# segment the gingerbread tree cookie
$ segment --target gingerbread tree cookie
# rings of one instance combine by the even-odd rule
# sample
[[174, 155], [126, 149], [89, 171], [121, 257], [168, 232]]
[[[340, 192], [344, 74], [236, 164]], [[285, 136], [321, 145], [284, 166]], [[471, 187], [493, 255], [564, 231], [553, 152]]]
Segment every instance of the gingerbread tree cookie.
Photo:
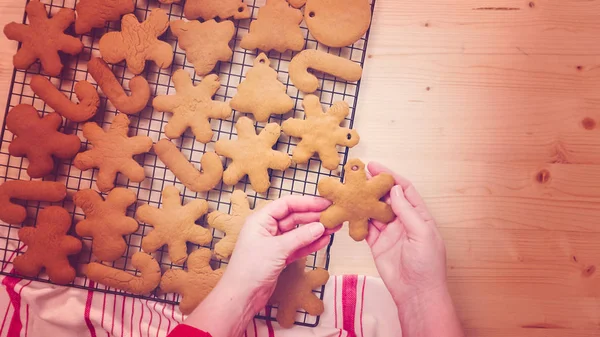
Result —
[[132, 191], [125, 188], [114, 188], [107, 196], [105, 201], [102, 196], [93, 190], [89, 189], [80, 190], [73, 196], [73, 200], [76, 206], [83, 209], [86, 218], [76, 224], [76, 231], [79, 236], [93, 238], [92, 247], [92, 253], [100, 260], [109, 262], [114, 261], [121, 257], [127, 248], [127, 244], [122, 236], [134, 233], [138, 228], [138, 224], [136, 220], [130, 217], [126, 216], [127, 207], [133, 204], [137, 199], [136, 194]]
[[75, 278], [76, 274], [75, 269], [71, 266], [67, 257], [79, 253], [82, 247], [81, 241], [72, 236], [68, 236], [67, 233], [71, 225], [71, 215], [63, 208], [56, 206], [50, 206], [40, 211], [38, 215], [36, 227], [24, 227], [19, 230], [18, 234], [19, 238], [27, 247], [26, 252], [22, 255], [16, 257], [13, 263], [15, 270], [20, 274], [29, 277], [33, 277], [37, 276], [41, 269], [44, 267], [49, 278], [53, 283], [60, 284], [68, 284]]
[[190, 76], [185, 70], [180, 69], [173, 74], [172, 79], [176, 91], [176, 95], [171, 95], [157, 96], [153, 101], [153, 107], [160, 111], [164, 111], [173, 113], [172, 117], [165, 127], [165, 135], [171, 139], [180, 137], [188, 127], [192, 129], [197, 141], [204, 143], [210, 142], [212, 138], [213, 134], [209, 121], [210, 118], [223, 119], [230, 117], [232, 111], [228, 103], [212, 100], [212, 98], [220, 86], [219, 78], [214, 73], [206, 77], [195, 87]]
[[114, 181], [118, 172], [120, 172], [129, 178], [132, 182], [142, 182], [145, 178], [144, 169], [132, 158], [134, 155], [144, 153], [149, 151], [153, 144], [152, 139], [145, 136], [140, 136], [128, 137], [128, 127], [130, 122], [126, 115], [118, 113], [115, 117], [108, 131], [104, 131], [100, 126], [93, 122], [86, 123], [83, 127], [83, 135], [93, 145], [92, 149], [86, 151], [78, 154], [74, 160], [74, 165], [79, 169], [84, 171], [93, 168], [98, 168], [99, 170], [97, 181], [97, 185], [100, 191], [105, 192], [111, 190], [114, 186]]
[[339, 164], [340, 158], [336, 146], [339, 145], [351, 147], [355, 146], [359, 141], [359, 136], [356, 130], [340, 127], [340, 124], [349, 113], [349, 107], [347, 103], [342, 101], [336, 102], [333, 105], [328, 111], [324, 113], [321, 107], [318, 97], [313, 95], [305, 95], [303, 102], [303, 106], [305, 110], [306, 119], [296, 119], [292, 118], [285, 121], [282, 125], [282, 129], [285, 134], [302, 139], [294, 150], [292, 159], [297, 163], [307, 163], [314, 152], [318, 153], [324, 167], [330, 170], [336, 170]]
[[79, 150], [81, 146], [81, 140], [75, 135], [66, 135], [58, 131], [62, 123], [62, 119], [58, 113], [51, 113], [41, 118], [36, 110], [32, 105], [20, 104], [9, 111], [6, 120], [6, 128], [13, 133], [15, 138], [10, 144], [8, 150], [10, 155], [18, 157], [27, 157], [29, 161], [27, 172], [31, 178], [41, 178], [51, 173], [54, 167], [54, 161], [53, 156], [57, 158], [64, 159], [72, 158]]
[[144, 237], [142, 241], [142, 249], [146, 252], [152, 253], [156, 251], [164, 245], [168, 246], [169, 256], [173, 264], [182, 264], [188, 258], [186, 242], [189, 242], [200, 245], [209, 244], [212, 240], [212, 236], [209, 230], [195, 223], [208, 209], [208, 205], [205, 200], [197, 199], [191, 201], [184, 206], [181, 203], [179, 190], [173, 186], [166, 186], [162, 193], [162, 208], [157, 208], [147, 205], [142, 205], [137, 209], [136, 216], [138, 220], [146, 223], [154, 228], [151, 232]]
[[233, 22], [228, 20], [217, 22], [213, 20], [202, 22], [196, 20], [190, 21], [176, 20], [171, 23], [171, 31], [178, 39], [178, 46], [185, 51], [187, 60], [194, 65], [195, 70], [197, 74], [202, 76], [211, 72], [214, 68], [218, 61], [226, 61], [231, 59], [233, 52], [228, 43], [233, 37], [235, 33], [235, 28]]
[[283, 114], [291, 110], [294, 106], [294, 101], [286, 93], [286, 86], [277, 79], [277, 72], [269, 66], [270, 62], [265, 54], [261, 53], [254, 61], [254, 66], [247, 72], [246, 79], [239, 84], [236, 95], [231, 99], [230, 106], [240, 112], [253, 114], [255, 118], [258, 122], [266, 122], [272, 114]]
[[286, 0], [267, 0], [266, 5], [260, 8], [257, 19], [251, 22], [248, 35], [244, 36], [241, 41], [240, 47], [249, 50], [258, 49], [267, 52], [271, 50], [275, 50], [282, 53], [288, 50], [299, 51], [303, 49], [305, 44], [304, 35], [300, 27], [303, 18], [301, 10], [290, 7]]
[[[232, 17], [236, 19], [246, 19], [251, 17], [251, 12], [247, 5], [241, 0], [186, 0], [184, 11], [185, 17], [190, 20], [201, 18], [206, 21], [218, 17], [221, 19], [226, 19]], [[177, 0], [172, 0], [176, 2], [180, 2]]]
[[253, 210], [251, 209], [246, 195], [243, 191], [236, 189], [231, 195], [230, 199], [231, 205], [231, 214], [223, 213], [219, 211], [214, 211], [209, 214], [207, 218], [207, 221], [210, 226], [225, 233], [225, 236], [218, 242], [214, 245], [214, 251], [217, 258], [222, 259], [228, 259], [232, 254], [237, 241], [238, 237], [246, 218], [256, 210], [265, 204], [258, 206]]
[[210, 265], [211, 251], [205, 248], [201, 248], [191, 253], [187, 262], [187, 271], [172, 269], [166, 271], [162, 277], [159, 288], [165, 292], [176, 292], [182, 296], [179, 306], [180, 311], [186, 315], [191, 313], [204, 299], [209, 294], [219, 281], [223, 274], [223, 269], [213, 270]]
[[246, 175], [248, 175], [251, 185], [256, 192], [262, 193], [267, 191], [270, 185], [270, 179], [268, 169], [283, 170], [287, 169], [291, 164], [291, 160], [287, 153], [280, 152], [272, 149], [273, 145], [277, 142], [281, 132], [280, 126], [275, 123], [270, 123], [257, 135], [252, 121], [246, 117], [240, 117], [235, 125], [239, 139], [233, 140], [218, 140], [215, 145], [215, 150], [218, 154], [232, 159], [231, 163], [224, 172], [223, 177], [223, 182], [228, 185], [235, 185]]
[[89, 280], [117, 289], [123, 290], [134, 294], [143, 295], [151, 293], [159, 284], [161, 279], [161, 269], [157, 261], [150, 255], [143, 252], [135, 252], [131, 258], [131, 263], [133, 267], [139, 271], [138, 275], [133, 275], [126, 271], [118, 269], [96, 262], [92, 262], [82, 267], [83, 271]]
[[83, 48], [82, 42], [77, 38], [64, 34], [64, 30], [66, 30], [75, 19], [75, 14], [73, 10], [65, 8], [61, 9], [56, 15], [49, 19], [46, 12], [45, 5], [36, 0], [30, 0], [26, 7], [26, 12], [30, 23], [29, 25], [12, 22], [8, 24], [4, 27], [4, 33], [9, 40], [15, 40], [21, 42], [21, 46], [13, 58], [13, 63], [16, 69], [26, 69], [38, 59], [40, 59], [43, 70], [49, 75], [54, 76], [58, 76], [61, 72], [63, 66], [58, 51], [73, 55], [79, 54]]
[[326, 228], [335, 228], [347, 220], [349, 224], [349, 234], [356, 241], [362, 241], [368, 234], [368, 219], [375, 219], [385, 223], [392, 221], [395, 217], [391, 207], [380, 199], [386, 195], [394, 185], [394, 180], [391, 175], [383, 173], [368, 180], [364, 164], [358, 159], [350, 159], [344, 167], [345, 172], [343, 185], [337, 178], [328, 177], [320, 180], [318, 184], [318, 191], [321, 196], [333, 202], [333, 204], [321, 214], [320, 221]]
[[167, 12], [158, 8], [154, 8], [151, 12], [146, 20], [140, 23], [134, 14], [127, 14], [122, 19], [121, 26], [122, 32], [110, 32], [103, 35], [99, 42], [99, 48], [103, 59], [109, 63], [116, 63], [126, 60], [128, 69], [133, 73], [137, 75], [141, 73], [144, 69], [146, 60], [150, 60], [155, 62], [159, 68], [166, 68], [170, 66], [173, 58], [173, 50], [170, 44], [163, 41], [158, 40], [158, 36], [162, 35], [169, 28], [169, 18]]
[[309, 314], [315, 316], [322, 314], [324, 310], [323, 302], [311, 291], [326, 284], [329, 278], [329, 274], [326, 270], [319, 268], [305, 272], [306, 258], [302, 258], [292, 263], [285, 268], [278, 278], [275, 289], [269, 301], [269, 304], [278, 305], [276, 318], [280, 325], [285, 328], [289, 328], [293, 326], [296, 314], [296, 310], [303, 309]]
[[75, 30], [76, 34], [84, 34], [90, 32], [94, 28], [103, 28], [106, 22], [111, 21], [120, 20], [121, 15], [134, 12], [135, 6], [134, 0], [79, 0], [75, 8], [77, 15], [75, 22]]

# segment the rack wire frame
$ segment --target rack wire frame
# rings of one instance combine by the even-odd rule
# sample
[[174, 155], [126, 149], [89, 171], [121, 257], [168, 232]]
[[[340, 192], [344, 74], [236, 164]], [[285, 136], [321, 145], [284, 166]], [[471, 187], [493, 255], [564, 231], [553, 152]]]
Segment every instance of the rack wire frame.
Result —
[[[290, 194], [317, 195], [317, 183], [322, 176], [343, 176], [343, 166], [347, 160], [349, 148], [339, 148], [342, 161], [337, 171], [323, 169], [318, 158], [312, 157], [308, 164], [295, 164], [284, 172], [271, 171], [271, 188], [264, 194], [254, 193], [246, 177], [234, 187], [221, 184], [207, 193], [196, 193], [186, 189], [152, 152], [136, 156], [136, 160], [145, 168], [147, 178], [141, 183], [133, 183], [120, 174], [115, 184], [136, 191], [139, 200], [127, 210], [127, 215], [133, 217], [138, 206], [146, 203], [158, 208], [161, 203], [161, 192], [165, 186], [174, 185], [180, 189], [184, 203], [197, 198], [208, 200], [210, 210], [230, 211], [229, 197], [235, 188], [245, 190], [252, 206], [258, 200], [273, 199]], [[0, 222], [0, 253], [2, 265], [0, 274], [26, 278], [14, 272], [11, 261], [26, 250], [16, 234], [22, 226], [34, 226], [38, 211], [52, 204], [62, 206], [71, 213], [73, 225], [69, 233], [76, 236], [73, 226], [85, 217], [81, 209], [75, 207], [71, 197], [74, 192], [87, 188], [97, 189], [95, 185], [97, 170], [81, 171], [74, 167], [71, 160], [58, 161], [54, 171], [42, 180], [57, 181], [66, 184], [69, 196], [63, 201], [56, 203], [16, 201], [27, 208], [28, 216], [23, 225], [13, 225]], [[234, 52], [230, 62], [220, 62], [213, 72], [220, 76], [221, 87], [215, 96], [216, 100], [228, 101], [235, 95], [237, 85], [243, 80], [258, 52], [239, 48], [240, 39], [247, 33], [251, 20], [255, 20], [259, 9], [266, 0], [245, 0], [253, 14], [251, 19], [235, 21], [236, 33], [232, 44]], [[64, 68], [60, 78], [48, 77], [70, 99], [75, 99], [74, 86], [77, 81], [86, 80], [97, 86], [87, 71], [86, 63], [93, 56], [99, 56], [98, 43], [101, 36], [108, 31], [120, 30], [120, 22], [109, 22], [105, 27], [80, 36], [85, 48], [77, 57], [62, 57]], [[194, 73], [193, 66], [187, 61], [185, 52], [178, 47], [176, 37], [169, 31], [160, 38], [174, 46], [174, 59], [170, 68], [160, 69], [149, 61], [143, 74], [150, 84], [152, 96], [174, 94], [174, 87], [169, 77], [176, 69], [186, 69], [196, 84], [201, 78]], [[352, 129], [361, 81], [348, 83], [326, 74], [316, 73], [321, 85], [317, 93], [326, 110], [334, 101], [343, 100], [350, 105], [350, 114], [343, 124]], [[212, 120], [211, 125], [215, 135], [209, 144], [197, 143], [189, 130], [179, 139], [173, 140], [181, 151], [198, 168], [203, 152], [214, 150], [214, 142], [220, 138], [231, 139], [236, 137], [234, 123], [241, 114], [235, 111], [228, 120]], [[14, 70], [11, 82], [5, 116], [17, 104], [31, 104], [43, 115], [53, 111], [41, 99], [35, 96], [29, 85], [32, 74], [43, 74], [39, 62], [24, 70]], [[303, 95], [290, 83], [287, 67], [295, 52], [280, 53], [273, 51], [267, 54], [272, 66], [278, 73], [278, 79], [284, 83], [288, 93], [295, 102], [295, 109], [284, 115], [272, 116], [269, 121], [280, 124], [288, 118], [304, 118], [301, 102]], [[145, 109], [137, 115], [130, 116], [130, 135], [147, 135], [155, 141], [164, 138], [163, 131], [170, 114], [153, 111], [150, 101]], [[0, 136], [0, 180], [30, 179], [26, 171], [28, 159], [9, 156], [8, 149], [13, 137], [3, 120]], [[318, 49], [347, 58], [364, 66], [369, 32], [352, 46], [341, 48], [331, 48], [321, 45], [309, 35], [304, 21], [301, 26], [305, 36], [307, 49]], [[77, 278], [68, 286], [174, 304], [179, 302], [179, 294], [163, 294], [158, 291], [146, 296], [136, 295], [91, 282], [79, 270]], [[111, 266], [139, 275], [130, 263], [130, 256], [141, 249], [141, 238], [153, 228], [141, 222], [138, 232], [125, 237], [129, 247], [123, 257]], [[168, 11], [171, 20], [183, 19], [183, 4], [160, 4], [153, 0], [137, 0], [135, 13], [140, 21], [146, 19], [151, 9], [159, 7]], [[101, 93], [101, 104], [93, 120], [106, 129], [118, 111]], [[307, 269], [320, 267], [328, 269], [331, 243], [324, 249], [307, 257]], [[71, 262], [77, 267], [94, 260], [91, 251], [91, 238], [83, 237], [83, 251]], [[128, 92], [128, 84], [133, 75], [126, 68], [125, 61], [111, 66], [115, 76]], [[74, 9], [76, 0], [42, 0], [51, 16], [64, 7]], [[63, 133], [79, 135], [85, 150], [89, 145], [82, 134], [82, 124], [64, 120], [62, 129]], [[170, 263], [166, 246], [153, 254], [163, 270], [186, 267]], [[291, 154], [298, 141], [283, 134], [274, 148]], [[318, 326], [319, 318], [298, 310], [295, 324], [307, 326]], [[277, 306], [264, 308], [256, 317], [275, 321]], [[213, 240], [206, 248], [212, 248], [224, 234], [212, 228]], [[51, 283], [43, 272], [36, 277], [27, 279]], [[216, 268], [226, 265], [226, 261], [214, 260], [210, 263]], [[323, 300], [324, 286], [313, 292]], [[188, 244], [188, 252], [197, 249], [198, 245]], [[255, 123], [258, 133], [266, 123]], [[372, 14], [376, 0], [371, 0]], [[197, 223], [206, 224], [203, 216]], [[22, 22], [27, 23], [26, 12]], [[69, 33], [74, 35], [71, 27]]]

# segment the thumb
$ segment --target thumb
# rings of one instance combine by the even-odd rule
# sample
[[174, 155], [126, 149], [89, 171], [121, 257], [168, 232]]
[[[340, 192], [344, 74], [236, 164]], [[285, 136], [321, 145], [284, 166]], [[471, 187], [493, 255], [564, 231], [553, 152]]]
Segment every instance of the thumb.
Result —
[[392, 188], [390, 195], [390, 201], [392, 209], [396, 216], [400, 219], [409, 235], [416, 237], [424, 237], [428, 231], [427, 225], [415, 208], [409, 203], [405, 196], [401, 186], [397, 185]]
[[321, 223], [316, 222], [301, 226], [300, 226], [277, 237], [285, 251], [287, 258], [296, 251], [309, 245], [323, 236], [325, 229]]

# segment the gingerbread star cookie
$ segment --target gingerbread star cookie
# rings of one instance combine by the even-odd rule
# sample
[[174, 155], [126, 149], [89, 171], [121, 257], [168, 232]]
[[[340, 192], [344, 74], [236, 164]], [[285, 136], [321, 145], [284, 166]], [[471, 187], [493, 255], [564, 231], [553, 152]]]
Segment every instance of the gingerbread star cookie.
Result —
[[105, 201], [102, 196], [93, 190], [89, 189], [80, 190], [73, 196], [73, 200], [76, 206], [82, 208], [86, 218], [76, 224], [76, 232], [80, 237], [93, 237], [92, 248], [92, 253], [100, 260], [109, 262], [114, 261], [121, 257], [127, 248], [127, 244], [122, 236], [134, 233], [138, 228], [138, 224], [136, 220], [130, 217], [126, 216], [127, 207], [133, 204], [138, 199], [134, 191], [123, 188], [114, 188], [107, 196]]
[[278, 305], [276, 318], [279, 324], [285, 328], [289, 328], [293, 326], [296, 315], [296, 310], [303, 309], [309, 314], [315, 316], [322, 314], [324, 310], [323, 302], [311, 291], [326, 284], [329, 278], [329, 274], [326, 270], [319, 268], [305, 272], [306, 258], [302, 258], [292, 263], [285, 268], [280, 275], [277, 281], [275, 289], [269, 301], [269, 304]]
[[257, 135], [252, 121], [246, 117], [240, 117], [235, 125], [237, 132], [237, 140], [220, 140], [215, 143], [215, 153], [232, 159], [231, 163], [224, 172], [223, 177], [223, 182], [228, 185], [235, 185], [246, 175], [248, 175], [252, 187], [256, 192], [261, 193], [266, 192], [270, 185], [270, 179], [268, 169], [283, 170], [287, 169], [291, 164], [291, 160], [287, 153], [280, 152], [272, 149], [273, 145], [277, 142], [281, 132], [280, 126], [275, 123], [270, 123]]
[[44, 267], [49, 278], [54, 283], [63, 285], [69, 283], [74, 280], [76, 273], [74, 269], [69, 263], [68, 256], [78, 254], [82, 247], [81, 241], [75, 237], [66, 235], [71, 225], [71, 215], [63, 208], [56, 206], [50, 206], [40, 211], [38, 215], [36, 227], [22, 227], [18, 233], [19, 239], [28, 247], [24, 254], [16, 257], [13, 263], [15, 270], [20, 274], [29, 277], [36, 277]]
[[100, 191], [105, 192], [111, 190], [114, 186], [114, 181], [118, 172], [122, 173], [133, 182], [142, 182], [145, 178], [144, 169], [132, 158], [134, 155], [148, 152], [153, 144], [152, 139], [145, 136], [140, 136], [128, 137], [129, 120], [125, 114], [118, 114], [115, 117], [108, 131], [104, 131], [100, 126], [93, 122], [86, 123], [83, 127], [83, 135], [92, 145], [92, 149], [86, 151], [78, 154], [75, 158], [73, 163], [79, 169], [84, 171], [93, 168], [98, 168], [99, 170], [97, 181], [97, 185]]
[[181, 300], [179, 306], [180, 312], [186, 315], [191, 313], [206, 297], [216, 285], [222, 276], [224, 271], [223, 269], [213, 270], [210, 265], [211, 251], [205, 248], [201, 248], [191, 253], [187, 262], [187, 271], [174, 269], [167, 270], [162, 277], [160, 284], [160, 290], [168, 293], [175, 292], [181, 295]]
[[318, 153], [323, 165], [326, 169], [333, 170], [337, 169], [340, 162], [340, 157], [335, 146], [339, 145], [351, 147], [355, 146], [359, 141], [359, 136], [356, 130], [340, 127], [340, 123], [349, 115], [349, 107], [347, 103], [342, 101], [336, 102], [333, 105], [328, 111], [324, 113], [321, 107], [318, 97], [313, 95], [305, 95], [303, 102], [303, 106], [305, 110], [306, 119], [299, 119], [291, 118], [286, 120], [282, 125], [282, 129], [285, 134], [302, 139], [294, 150], [292, 159], [297, 163], [307, 163], [314, 152]]
[[227, 118], [231, 115], [232, 111], [228, 103], [213, 100], [212, 98], [220, 86], [219, 77], [214, 74], [204, 77], [198, 85], [194, 86], [190, 76], [184, 69], [179, 69], [173, 74], [172, 79], [175, 88], [176, 94], [172, 95], [157, 96], [153, 101], [153, 106], [156, 110], [174, 113], [172, 117], [167, 124], [164, 131], [166, 136], [171, 139], [180, 137], [188, 127], [192, 129], [197, 141], [204, 143], [210, 142], [212, 138], [213, 134], [209, 121], [210, 118], [223, 119]]
[[195, 223], [208, 209], [208, 205], [205, 200], [197, 199], [191, 201], [184, 206], [181, 203], [179, 190], [173, 186], [168, 186], [163, 190], [162, 197], [162, 208], [157, 208], [147, 205], [142, 205], [137, 209], [136, 216], [138, 220], [146, 223], [154, 228], [151, 232], [144, 237], [142, 241], [142, 249], [146, 252], [152, 253], [156, 251], [164, 245], [168, 246], [169, 256], [173, 264], [183, 264], [188, 257], [186, 241], [199, 245], [204, 245], [212, 242], [212, 236], [209, 230]]
[[[251, 17], [251, 12], [247, 5], [241, 0], [186, 0], [184, 11], [185, 17], [190, 20], [201, 18], [206, 21], [218, 17], [221, 19], [226, 19], [232, 17], [235, 19], [246, 19]], [[174, 0], [175, 2], [179, 2], [178, 0]]]
[[187, 60], [194, 65], [195, 70], [197, 74], [202, 76], [211, 72], [214, 68], [218, 61], [227, 61], [231, 59], [233, 52], [228, 43], [233, 37], [235, 33], [235, 28], [233, 22], [228, 20], [217, 22], [213, 20], [202, 22], [196, 20], [190, 21], [177, 20], [170, 23], [171, 31], [178, 39], [178, 46], [185, 51]]
[[267, 0], [266, 5], [259, 9], [257, 20], [252, 21], [249, 28], [249, 34], [243, 37], [239, 47], [250, 50], [257, 49], [267, 52], [271, 50], [275, 50], [282, 53], [288, 50], [299, 51], [303, 49], [305, 44], [304, 34], [299, 26], [302, 21], [302, 13], [300, 10], [290, 7], [286, 0]]
[[99, 42], [99, 48], [103, 59], [109, 63], [118, 63], [126, 59], [128, 69], [136, 75], [140, 74], [144, 69], [146, 60], [150, 60], [155, 62], [159, 68], [166, 68], [171, 65], [173, 57], [173, 50], [171, 45], [156, 38], [165, 33], [169, 26], [169, 17], [166, 11], [155, 7], [150, 13], [148, 17], [145, 21], [140, 23], [134, 14], [127, 14], [122, 18], [121, 27], [122, 31], [118, 32], [110, 32], [103, 35]]
[[8, 24], [4, 27], [4, 33], [9, 40], [15, 40], [21, 42], [21, 46], [13, 58], [13, 63], [16, 69], [26, 69], [38, 59], [40, 59], [43, 70], [50, 76], [58, 76], [61, 72], [63, 66], [58, 51], [73, 55], [79, 54], [83, 50], [83, 45], [81, 41], [75, 37], [64, 34], [64, 30], [68, 28], [75, 19], [75, 14], [73, 10], [65, 8], [59, 10], [52, 18], [48, 18], [46, 12], [45, 5], [37, 0], [30, 0], [25, 9], [30, 23], [29, 25], [12, 22]]
[[108, 21], [112, 21], [119, 20], [123, 14], [132, 13], [135, 8], [135, 4], [134, 0], [79, 0], [75, 8], [77, 15], [75, 22], [75, 30], [76, 34], [84, 34], [90, 32], [94, 28], [103, 28]]
[[78, 136], [74, 135], [66, 135], [58, 131], [62, 123], [62, 117], [56, 113], [51, 113], [41, 118], [36, 110], [33, 106], [25, 104], [20, 104], [9, 111], [6, 120], [6, 128], [13, 133], [15, 138], [10, 144], [8, 150], [10, 155], [18, 157], [27, 157], [29, 161], [27, 172], [31, 178], [41, 178], [51, 173], [54, 167], [54, 161], [53, 156], [61, 159], [68, 159], [73, 157], [80, 150], [81, 142]]
[[335, 228], [347, 220], [349, 224], [349, 234], [356, 242], [365, 239], [368, 233], [368, 219], [375, 219], [385, 223], [391, 222], [395, 217], [391, 207], [380, 199], [386, 195], [394, 185], [394, 179], [390, 174], [382, 173], [368, 180], [364, 164], [359, 159], [350, 159], [344, 167], [345, 172], [343, 185], [337, 178], [328, 177], [320, 180], [317, 187], [320, 195], [334, 203], [321, 214], [320, 221], [326, 228]]
[[283, 114], [291, 110], [294, 106], [294, 101], [287, 95], [285, 85], [277, 79], [277, 72], [270, 67], [270, 61], [263, 52], [254, 60], [254, 65], [248, 72], [245, 80], [240, 83], [237, 89], [237, 92], [230, 102], [232, 108], [240, 112], [253, 114], [254, 118], [259, 122], [266, 122], [272, 114]]

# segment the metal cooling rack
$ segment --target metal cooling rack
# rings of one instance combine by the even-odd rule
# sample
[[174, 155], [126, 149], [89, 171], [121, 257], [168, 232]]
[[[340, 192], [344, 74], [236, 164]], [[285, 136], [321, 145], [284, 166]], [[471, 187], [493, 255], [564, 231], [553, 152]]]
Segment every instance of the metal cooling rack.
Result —
[[[151, 151], [135, 158], [145, 169], [147, 178], [140, 184], [130, 182], [122, 175], [118, 175], [116, 184], [137, 191], [138, 201], [128, 209], [127, 216], [134, 216], [137, 206], [147, 203], [158, 208], [161, 202], [161, 192], [165, 186], [174, 185], [180, 189], [185, 203], [198, 197], [208, 201], [210, 210], [230, 211], [229, 199], [234, 187], [219, 184], [216, 188], [206, 193], [196, 193], [186, 189]], [[348, 154], [348, 148], [339, 148], [344, 160], [337, 171], [323, 169], [318, 159], [311, 159], [308, 164], [293, 166], [283, 172], [271, 171], [271, 188], [264, 194], [258, 194], [253, 191], [246, 178], [235, 187], [246, 191], [253, 205], [258, 199], [273, 199], [290, 194], [317, 195], [317, 183], [322, 176], [340, 176]], [[63, 57], [64, 68], [61, 77], [49, 79], [68, 97], [75, 99], [74, 84], [80, 80], [94, 81], [87, 71], [87, 61], [93, 56], [99, 56], [98, 44], [101, 36], [108, 31], [120, 30], [120, 22], [111, 22], [103, 29], [96, 29], [80, 37], [85, 47], [82, 53], [75, 57]], [[214, 69], [221, 79], [221, 87], [215, 96], [217, 100], [229, 100], [236, 94], [236, 88], [252, 65], [256, 52], [240, 49], [239, 42], [248, 31], [250, 19], [235, 21], [236, 29], [234, 54], [229, 62], [222, 62]], [[55, 170], [43, 180], [59, 181], [66, 185], [69, 195], [60, 205], [72, 214], [73, 225], [84, 218], [82, 211], [75, 207], [70, 196], [78, 190], [88, 188], [97, 189], [95, 185], [97, 170], [81, 171], [73, 166], [69, 159], [57, 163]], [[143, 75], [148, 81], [153, 96], [175, 93], [169, 76], [177, 69], [186, 69], [198, 81], [191, 64], [186, 61], [185, 52], [177, 47], [177, 39], [169, 31], [160, 38], [171, 44], [175, 51], [173, 64], [170, 68], [161, 69], [149, 62]], [[204, 151], [214, 151], [214, 141], [223, 138], [228, 139], [236, 137], [234, 124], [240, 114], [236, 111], [228, 120], [215, 120], [211, 122], [215, 135], [212, 142], [204, 144], [195, 141], [189, 129], [181, 138], [173, 141], [192, 163], [198, 166]], [[349, 103], [351, 113], [344, 124], [352, 128], [360, 83], [347, 83], [325, 74], [316, 74], [320, 81], [320, 89], [316, 93], [325, 107], [341, 99]], [[34, 95], [29, 85], [32, 75], [40, 73], [40, 66], [38, 62], [26, 70], [14, 70], [6, 112], [19, 103], [31, 104], [43, 115], [52, 111], [42, 100]], [[282, 123], [287, 117], [303, 118], [304, 114], [301, 104], [303, 95], [290, 83], [287, 71], [289, 62], [296, 53], [288, 52], [284, 53], [270, 52], [268, 56], [281, 81], [286, 85], [288, 94], [296, 101], [295, 109], [290, 113], [271, 117], [270, 122]], [[130, 135], [146, 135], [157, 141], [165, 136], [161, 133], [171, 114], [153, 111], [150, 103], [140, 114], [130, 116]], [[8, 147], [14, 137], [3, 122], [0, 138], [0, 180], [30, 179], [26, 173], [27, 159], [8, 156]], [[12, 271], [12, 259], [23, 252], [23, 245], [16, 236], [21, 225], [11, 225], [0, 222], [0, 256], [2, 260], [1, 274], [22, 277]], [[321, 45], [310, 36], [303, 21], [302, 26], [306, 39], [306, 49], [320, 49], [352, 60], [364, 65], [368, 34], [352, 46], [344, 48], [329, 48]], [[148, 296], [134, 295], [91, 282], [81, 272], [78, 277], [68, 286], [170, 303], [178, 303], [180, 295], [155, 293]], [[140, 222], [139, 231], [127, 237], [128, 248], [123, 258], [113, 263], [113, 267], [137, 274], [130, 264], [130, 256], [140, 250], [141, 239], [151, 227]], [[162, 5], [154, 0], [137, 0], [135, 13], [138, 19], [145, 19], [152, 8], [160, 7], [168, 11], [171, 21], [183, 18], [183, 4]], [[92, 120], [106, 129], [116, 114], [116, 108], [101, 94], [101, 103], [96, 116]], [[307, 268], [328, 267], [330, 246], [308, 257]], [[75, 0], [41, 0], [53, 16], [61, 8], [75, 8]], [[26, 202], [28, 217], [23, 226], [33, 226], [39, 210], [51, 204], [40, 202]], [[91, 238], [82, 238], [84, 249], [72, 263], [78, 267], [93, 260], [91, 253]], [[125, 69], [125, 62], [111, 66], [117, 78], [126, 88], [133, 75]], [[291, 154], [298, 141], [283, 134], [276, 145], [277, 149]], [[171, 263], [164, 247], [154, 254], [164, 271], [170, 268], [183, 268]], [[299, 310], [295, 324], [309, 326], [317, 326], [319, 319]], [[63, 132], [77, 135], [83, 140], [82, 123], [68, 122], [63, 123]], [[254, 20], [265, 0], [244, 0], [250, 7]], [[257, 317], [274, 321], [277, 307], [262, 310]], [[224, 234], [213, 229], [213, 240], [207, 248], [211, 248]], [[46, 275], [42, 273], [33, 280], [50, 283]], [[213, 267], [221, 267], [226, 261], [213, 260]], [[322, 300], [324, 287], [314, 291]], [[265, 123], [254, 123], [259, 131]], [[188, 251], [198, 247], [189, 243]], [[205, 224], [204, 217], [198, 223]]]

